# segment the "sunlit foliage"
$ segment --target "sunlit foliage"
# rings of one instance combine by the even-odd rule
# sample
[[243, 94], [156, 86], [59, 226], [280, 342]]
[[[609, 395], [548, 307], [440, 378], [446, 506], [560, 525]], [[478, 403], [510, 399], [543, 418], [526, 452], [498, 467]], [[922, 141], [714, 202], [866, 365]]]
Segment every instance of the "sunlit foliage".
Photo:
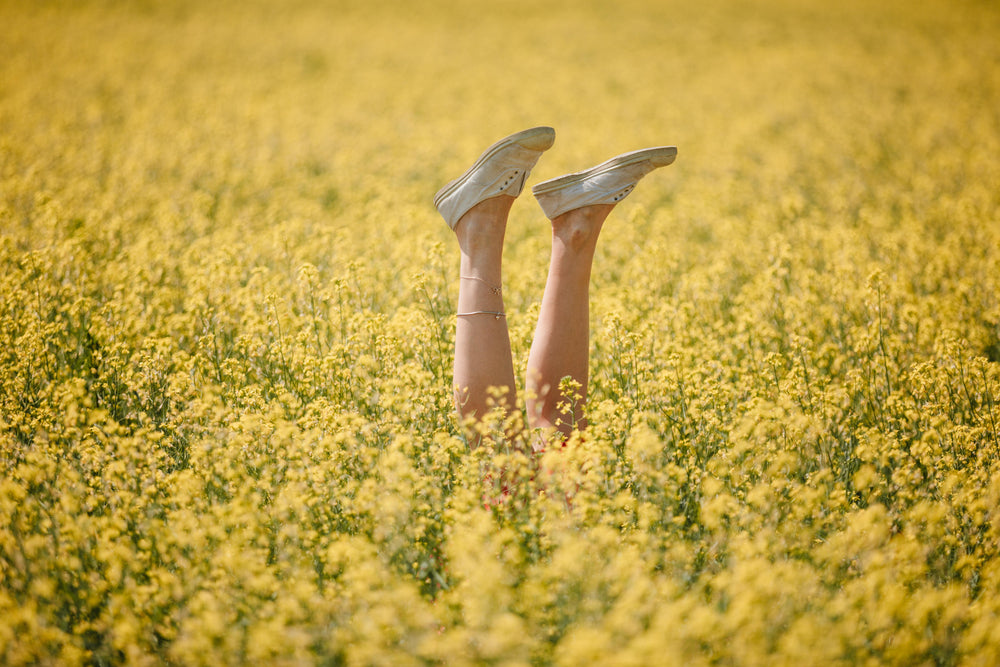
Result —
[[[998, 664], [1000, 648], [1000, 6], [986, 1], [538, 2], [531, 1], [28, 2], [0, 1], [0, 660], [2, 664], [650, 665], [665, 664]], [[646, 180], [605, 225], [593, 276], [591, 390], [587, 433], [533, 455], [521, 440], [468, 447], [451, 406], [451, 362], [458, 261], [455, 242], [429, 200], [497, 137], [540, 123], [557, 128], [556, 146], [539, 161], [531, 182], [587, 167], [628, 149], [675, 143], [678, 162]], [[546, 269], [549, 228], [536, 204], [526, 195], [514, 205], [505, 255], [505, 291], [516, 365], [526, 360]]]

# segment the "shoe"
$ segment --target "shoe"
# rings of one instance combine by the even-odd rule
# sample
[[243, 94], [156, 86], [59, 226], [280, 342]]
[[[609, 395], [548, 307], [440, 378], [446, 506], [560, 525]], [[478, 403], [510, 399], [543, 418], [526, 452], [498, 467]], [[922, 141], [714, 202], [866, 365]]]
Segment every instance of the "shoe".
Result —
[[632, 191], [639, 180], [653, 170], [671, 164], [675, 159], [678, 150], [673, 145], [645, 149], [622, 154], [587, 170], [566, 175], [539, 183], [531, 189], [548, 218], [552, 219], [570, 210], [593, 204], [613, 204], [621, 201]]
[[543, 152], [553, 145], [555, 137], [554, 128], [543, 126], [532, 128], [509, 136], [489, 147], [462, 176], [443, 187], [434, 197], [435, 206], [453, 230], [461, 217], [470, 209], [483, 200], [505, 194], [516, 197], [521, 193], [528, 175]]

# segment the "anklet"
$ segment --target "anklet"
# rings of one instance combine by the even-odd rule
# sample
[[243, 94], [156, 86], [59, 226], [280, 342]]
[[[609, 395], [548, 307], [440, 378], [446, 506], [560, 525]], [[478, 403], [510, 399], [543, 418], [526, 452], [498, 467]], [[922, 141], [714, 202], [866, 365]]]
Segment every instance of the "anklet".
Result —
[[502, 292], [502, 287], [498, 286], [495, 286], [488, 282], [480, 278], [473, 276], [460, 276], [460, 279], [471, 280], [475, 280], [482, 283], [486, 285], [491, 289], [492, 293], [499, 296]]
[[472, 311], [465, 313], [457, 313], [455, 317], [462, 317], [485, 314], [493, 315], [496, 320], [498, 320], [505, 317], [505, 313], [496, 311]]

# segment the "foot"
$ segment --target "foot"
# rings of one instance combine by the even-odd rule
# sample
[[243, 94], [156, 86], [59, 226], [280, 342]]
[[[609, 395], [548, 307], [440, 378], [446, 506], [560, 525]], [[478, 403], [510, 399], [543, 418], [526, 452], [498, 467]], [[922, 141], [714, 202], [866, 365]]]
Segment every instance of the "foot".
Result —
[[448, 184], [435, 195], [434, 204], [452, 230], [468, 211], [484, 200], [502, 195], [517, 197], [522, 191], [528, 175], [544, 151], [554, 144], [555, 132], [551, 127], [536, 127], [508, 136], [487, 149], [463, 175]]
[[632, 192], [639, 180], [653, 170], [670, 164], [675, 160], [677, 148], [670, 146], [645, 149], [620, 155], [589, 169], [542, 182], [533, 187], [532, 191], [547, 216], [552, 220], [572, 210], [593, 205], [615, 205]]

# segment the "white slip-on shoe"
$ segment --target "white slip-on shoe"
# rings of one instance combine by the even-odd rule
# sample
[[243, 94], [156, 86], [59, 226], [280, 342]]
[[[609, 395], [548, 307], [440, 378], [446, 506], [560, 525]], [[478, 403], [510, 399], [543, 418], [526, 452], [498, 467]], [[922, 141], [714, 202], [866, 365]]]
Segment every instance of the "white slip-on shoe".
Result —
[[521, 193], [528, 175], [543, 152], [553, 145], [555, 137], [555, 129], [545, 126], [540, 126], [510, 135], [489, 147], [463, 175], [443, 187], [434, 197], [434, 205], [444, 218], [450, 228], [454, 229], [461, 217], [470, 209], [483, 200], [505, 194], [516, 197]]
[[537, 183], [531, 190], [548, 218], [552, 219], [568, 211], [594, 204], [613, 204], [621, 201], [634, 189], [638, 181], [653, 170], [671, 164], [675, 159], [678, 150], [673, 145], [639, 150], [620, 155], [589, 169]]

